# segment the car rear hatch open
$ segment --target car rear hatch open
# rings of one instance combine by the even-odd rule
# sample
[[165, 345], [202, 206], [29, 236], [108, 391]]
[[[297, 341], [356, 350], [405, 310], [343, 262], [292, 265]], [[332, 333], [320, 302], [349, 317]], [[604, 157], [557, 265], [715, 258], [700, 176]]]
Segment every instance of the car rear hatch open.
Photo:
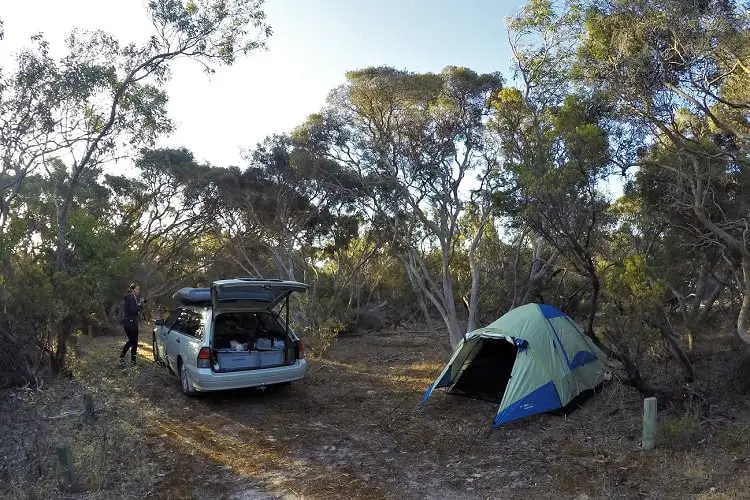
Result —
[[[243, 345], [235, 332], [230, 334], [238, 344], [231, 348], [216, 348], [216, 332], [212, 344], [217, 362], [214, 371], [234, 371], [290, 364], [302, 357], [301, 341], [295, 336], [290, 337], [289, 320], [289, 298], [293, 292], [303, 293], [307, 291], [308, 285], [296, 281], [250, 278], [227, 279], [213, 282], [210, 289], [210, 297], [215, 317], [226, 314], [230, 315], [257, 312], [273, 312], [274, 317], [281, 320], [281, 311], [275, 311], [276, 307], [283, 303], [282, 309], [286, 314], [285, 325], [286, 335], [280, 352], [274, 345], [275, 340], [271, 339], [271, 345], [258, 348]], [[253, 338], [253, 343], [258, 339]], [[226, 340], [226, 336], [220, 336]]]
[[211, 300], [213, 308], [216, 313], [240, 310], [271, 310], [295, 292], [305, 294], [309, 285], [294, 281], [251, 278], [238, 278], [236, 279], [214, 281], [211, 286]]

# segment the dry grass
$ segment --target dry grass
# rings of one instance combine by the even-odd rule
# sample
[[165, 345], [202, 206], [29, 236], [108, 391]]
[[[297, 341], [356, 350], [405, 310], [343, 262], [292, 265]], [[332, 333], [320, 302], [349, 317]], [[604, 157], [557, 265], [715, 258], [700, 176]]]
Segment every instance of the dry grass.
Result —
[[[148, 361], [149, 346], [141, 345], [144, 362], [137, 368], [120, 368], [114, 359], [120, 338], [80, 339], [73, 380], [61, 380], [41, 391], [17, 391], [3, 401], [6, 444], [0, 451], [6, 458], [13, 450], [17, 459], [0, 470], [0, 496], [14, 498], [63, 498], [52, 445], [61, 438], [70, 441], [80, 478], [79, 498], [281, 498], [288, 499], [373, 498], [501, 498], [505, 499], [586, 498], [692, 498], [701, 499], [750, 498], [748, 440], [747, 411], [739, 409], [734, 423], [718, 430], [690, 416], [660, 414], [660, 447], [648, 454], [639, 450], [641, 399], [634, 391], [613, 383], [567, 417], [545, 415], [510, 424], [501, 429], [489, 431], [496, 405], [436, 392], [426, 407], [419, 406], [422, 392], [437, 375], [450, 351], [442, 334], [415, 336], [404, 331], [338, 338], [325, 359], [312, 360], [307, 378], [288, 387], [264, 391], [234, 391], [188, 399], [180, 393], [177, 379]], [[43, 419], [79, 409], [83, 390], [93, 393], [99, 419], [89, 425], [77, 416]]]

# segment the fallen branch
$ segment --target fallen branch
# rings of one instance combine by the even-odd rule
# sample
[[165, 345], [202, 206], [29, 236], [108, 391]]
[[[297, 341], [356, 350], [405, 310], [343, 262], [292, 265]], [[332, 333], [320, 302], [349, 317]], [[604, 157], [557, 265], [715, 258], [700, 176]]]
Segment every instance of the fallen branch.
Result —
[[83, 415], [84, 411], [80, 410], [75, 411], [71, 410], [70, 411], [64, 412], [54, 416], [46, 416], [40, 413], [39, 414], [40, 417], [46, 420], [51, 420], [63, 418], [73, 416], [79, 416]]

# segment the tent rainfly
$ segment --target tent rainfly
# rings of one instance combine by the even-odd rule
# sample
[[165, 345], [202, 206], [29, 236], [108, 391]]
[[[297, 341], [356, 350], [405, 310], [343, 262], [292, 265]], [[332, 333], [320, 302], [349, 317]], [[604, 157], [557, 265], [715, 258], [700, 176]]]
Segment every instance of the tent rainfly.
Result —
[[449, 392], [500, 403], [493, 427], [533, 415], [563, 408], [584, 391], [594, 389], [604, 381], [607, 368], [605, 355], [592, 341], [583, 334], [568, 316], [551, 306], [542, 304], [527, 304], [510, 311], [489, 325], [466, 334], [456, 347], [450, 359], [433, 384], [425, 392], [422, 402], [426, 403], [435, 388], [449, 387]]

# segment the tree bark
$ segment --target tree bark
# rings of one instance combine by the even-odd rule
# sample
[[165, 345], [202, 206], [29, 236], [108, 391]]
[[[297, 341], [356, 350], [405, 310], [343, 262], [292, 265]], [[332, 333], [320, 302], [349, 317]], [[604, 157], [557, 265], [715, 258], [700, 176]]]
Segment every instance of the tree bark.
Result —
[[64, 197], [60, 199], [59, 186], [54, 186], [53, 194], [55, 202], [57, 230], [56, 239], [56, 249], [55, 253], [56, 267], [58, 271], [65, 271], [67, 266], [66, 259], [67, 231], [68, 219], [70, 211], [70, 206], [73, 200], [72, 194], [77, 187], [77, 182], [74, 183], [71, 177], [71, 183], [68, 187]]
[[538, 262], [542, 262], [541, 257], [541, 252], [537, 253], [536, 248], [534, 251], [534, 261], [538, 263], [532, 266], [529, 278], [526, 284], [524, 294], [519, 302], [513, 304], [514, 308], [529, 303], [537, 293], [541, 284], [549, 275], [553, 269], [559, 254], [559, 250], [554, 250], [552, 254], [544, 264], [540, 266]]
[[[622, 349], [614, 350], [605, 345], [597, 340], [595, 342], [609, 358], [620, 362], [625, 372], [625, 377], [624, 384], [633, 387], [646, 397], [654, 395], [656, 391], [656, 387], [645, 380], [642, 375], [637, 361], [628, 348]], [[613, 338], [611, 331], [608, 335]]]
[[438, 310], [445, 323], [448, 330], [450, 343], [454, 347], [464, 337], [460, 327], [455, 306], [451, 279], [449, 275], [443, 275], [442, 286], [438, 286], [435, 279], [429, 274], [429, 271], [413, 248], [409, 255], [401, 256], [411, 283], [417, 293], [421, 294], [427, 298]]
[[464, 333], [461, 329], [455, 305], [452, 280], [449, 275], [443, 276], [443, 297], [442, 297], [445, 307], [446, 315], [445, 320], [449, 331], [451, 346], [454, 348], [463, 337]]
[[586, 333], [589, 337], [593, 339], [595, 338], [594, 329], [594, 324], [597, 311], [600, 291], [600, 282], [593, 266], [593, 262], [590, 262], [591, 266], [589, 270], [590, 274], [589, 279], [592, 287], [591, 296], [591, 304], [587, 322]]
[[418, 303], [424, 317], [424, 321], [426, 324], [428, 330], [432, 331], [434, 328], [433, 322], [427, 304], [424, 299], [424, 297], [420, 294], [418, 298]]
[[489, 207], [485, 207], [485, 210], [480, 221], [479, 226], [476, 233], [472, 239], [468, 254], [468, 261], [471, 277], [471, 283], [470, 294], [468, 304], [468, 313], [467, 332], [473, 331], [476, 327], [478, 313], [479, 293], [479, 284], [480, 272], [478, 264], [476, 260], [476, 253], [478, 246], [482, 239], [485, 228], [488, 222], [490, 212]]
[[649, 322], [651, 326], [659, 331], [669, 351], [671, 356], [679, 365], [686, 382], [691, 382], [695, 379], [694, 371], [691, 362], [682, 346], [680, 344], [670, 325], [666, 321], [665, 317]]
[[743, 283], [740, 309], [737, 320], [737, 333], [740, 339], [746, 344], [750, 344], [750, 257], [746, 256], [743, 256], [742, 263], [742, 269]]

